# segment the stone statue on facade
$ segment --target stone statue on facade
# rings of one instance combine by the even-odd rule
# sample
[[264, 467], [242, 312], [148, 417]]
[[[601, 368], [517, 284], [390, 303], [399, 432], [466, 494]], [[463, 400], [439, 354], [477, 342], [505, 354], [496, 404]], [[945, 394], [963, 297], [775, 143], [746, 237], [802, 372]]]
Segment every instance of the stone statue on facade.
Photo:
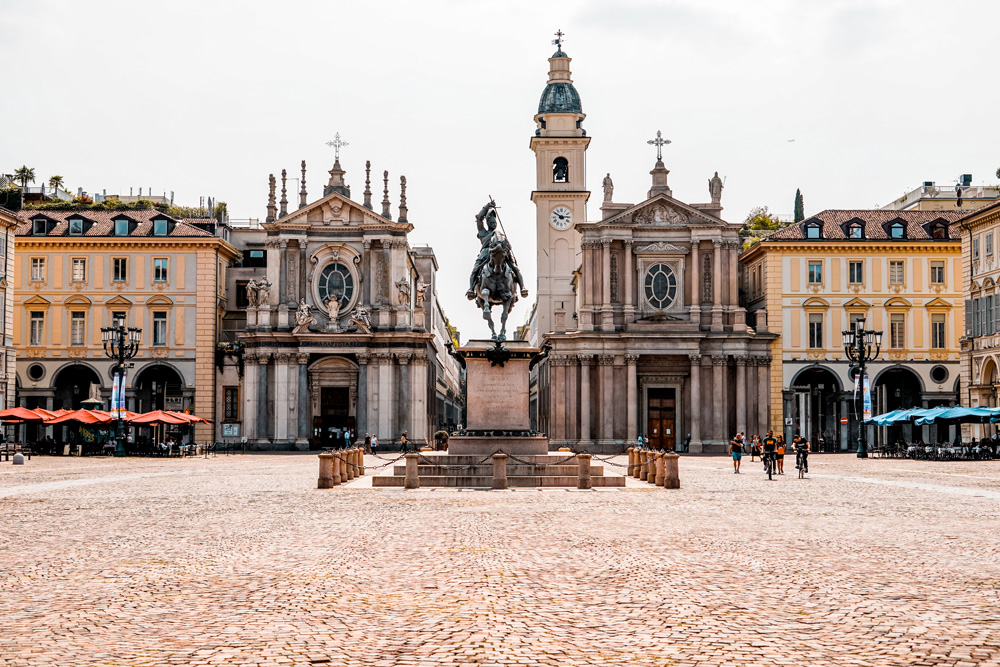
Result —
[[410, 301], [410, 296], [411, 292], [410, 287], [410, 283], [408, 279], [404, 277], [395, 283], [397, 290], [397, 300], [400, 305], [408, 305]]
[[359, 304], [352, 313], [350, 321], [355, 325], [359, 333], [371, 333], [372, 329], [372, 325], [369, 312], [363, 305]]
[[299, 303], [296, 313], [296, 325], [291, 334], [307, 333], [312, 325], [316, 325], [317, 321], [311, 314], [312, 307], [302, 298]]
[[429, 283], [420, 282], [416, 284], [415, 297], [416, 301], [416, 305], [418, 308], [423, 306], [424, 301], [426, 297], [426, 292], [430, 285]]
[[324, 303], [324, 305], [328, 312], [329, 321], [328, 330], [335, 331], [340, 331], [339, 320], [339, 313], [341, 306], [341, 294], [337, 292], [333, 292]]
[[612, 201], [614, 185], [609, 172], [602, 182], [603, 187], [604, 191], [604, 202], [610, 202]]
[[718, 204], [721, 202], [722, 191], [724, 186], [723, 181], [719, 176], [717, 171], [716, 171], [713, 178], [709, 179], [709, 189], [711, 197], [711, 203]]
[[251, 279], [246, 286], [246, 290], [248, 307], [256, 308], [267, 304], [271, 283], [263, 279]]
[[[481, 248], [470, 277], [470, 288], [467, 293], [468, 298], [475, 301], [489, 325], [493, 340], [499, 344], [506, 340], [506, 323], [509, 312], [518, 299], [517, 287], [520, 286], [520, 297], [526, 298], [528, 293], [507, 238], [497, 230], [498, 218], [495, 204], [492, 200], [476, 215], [477, 235], [481, 243]], [[491, 312], [493, 305], [502, 305], [501, 325], [500, 334], [496, 332]]]

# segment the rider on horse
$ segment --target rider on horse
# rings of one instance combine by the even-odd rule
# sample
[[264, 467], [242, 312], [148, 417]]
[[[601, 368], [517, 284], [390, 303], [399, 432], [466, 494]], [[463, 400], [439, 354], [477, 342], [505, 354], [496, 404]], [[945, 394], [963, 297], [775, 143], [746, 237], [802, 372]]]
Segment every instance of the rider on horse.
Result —
[[495, 203], [491, 200], [476, 216], [476, 220], [478, 231], [477, 235], [481, 243], [481, 250], [476, 260], [470, 279], [470, 287], [466, 295], [469, 300], [476, 300], [476, 287], [482, 269], [489, 262], [491, 252], [490, 247], [495, 242], [502, 242], [506, 252], [505, 265], [511, 269], [515, 282], [521, 289], [521, 298], [527, 298], [528, 292], [525, 287], [523, 278], [514, 258], [506, 238], [496, 232], [497, 220]]

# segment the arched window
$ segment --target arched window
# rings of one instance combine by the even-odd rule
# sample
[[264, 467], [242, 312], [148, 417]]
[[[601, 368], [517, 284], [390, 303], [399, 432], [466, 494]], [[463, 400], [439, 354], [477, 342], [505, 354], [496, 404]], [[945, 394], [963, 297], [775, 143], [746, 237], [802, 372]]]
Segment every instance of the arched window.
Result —
[[563, 157], [557, 157], [553, 163], [553, 182], [569, 182], [569, 167], [567, 159]]

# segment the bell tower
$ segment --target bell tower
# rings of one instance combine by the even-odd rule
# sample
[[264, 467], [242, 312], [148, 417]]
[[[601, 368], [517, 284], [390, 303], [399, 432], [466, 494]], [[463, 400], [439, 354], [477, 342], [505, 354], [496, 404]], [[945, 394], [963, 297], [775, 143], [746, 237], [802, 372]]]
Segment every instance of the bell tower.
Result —
[[590, 140], [582, 126], [584, 116], [579, 95], [572, 83], [569, 57], [562, 50], [563, 33], [559, 30], [554, 41], [558, 49], [549, 59], [549, 77], [535, 116], [536, 129], [529, 146], [536, 156], [536, 187], [531, 196], [536, 208], [537, 252], [537, 306], [536, 323], [539, 340], [543, 333], [575, 329], [575, 299], [572, 286], [573, 274], [578, 269], [581, 235], [575, 226], [586, 219], [586, 206], [590, 193], [586, 187], [585, 154]]

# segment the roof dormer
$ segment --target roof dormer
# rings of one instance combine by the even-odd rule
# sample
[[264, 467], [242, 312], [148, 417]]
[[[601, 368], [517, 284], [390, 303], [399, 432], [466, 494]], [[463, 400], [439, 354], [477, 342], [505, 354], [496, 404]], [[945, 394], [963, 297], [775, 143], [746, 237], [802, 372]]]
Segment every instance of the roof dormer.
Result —
[[943, 218], [937, 218], [924, 225], [924, 228], [929, 238], [937, 240], [950, 240], [949, 223]]
[[851, 239], [860, 240], [866, 238], [864, 221], [859, 218], [855, 217], [843, 224], [843, 231], [846, 238]]
[[176, 222], [173, 218], [161, 213], [151, 218], [152, 224], [152, 236], [168, 236], [173, 230]]
[[820, 239], [824, 238], [823, 233], [823, 225], [822, 221], [816, 218], [810, 218], [802, 223], [802, 234], [804, 239]]
[[32, 226], [32, 236], [46, 236], [54, 227], [56, 222], [43, 215], [37, 215], [31, 218]]
[[907, 222], [901, 218], [897, 217], [885, 223], [883, 227], [888, 238], [892, 240], [903, 240], [907, 238]]

